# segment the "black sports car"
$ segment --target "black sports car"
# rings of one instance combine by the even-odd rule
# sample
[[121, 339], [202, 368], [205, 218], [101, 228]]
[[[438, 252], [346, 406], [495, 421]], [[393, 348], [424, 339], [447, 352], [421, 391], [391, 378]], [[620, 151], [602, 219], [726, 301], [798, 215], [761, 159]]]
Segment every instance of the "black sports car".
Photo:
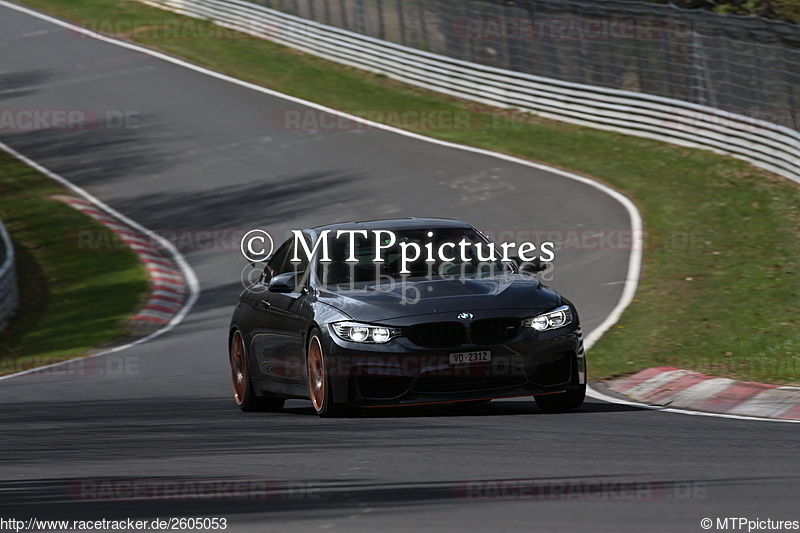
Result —
[[[427, 218], [345, 223], [303, 230], [284, 242], [270, 258], [259, 280], [241, 293], [229, 329], [230, 360], [235, 400], [242, 410], [278, 410], [287, 398], [309, 398], [320, 417], [341, 414], [350, 406], [388, 406], [459, 402], [483, 402], [497, 398], [532, 396], [543, 411], [563, 411], [581, 406], [585, 396], [586, 367], [579, 317], [573, 304], [537, 280], [533, 273], [542, 266], [519, 261], [484, 260], [485, 251], [494, 244], [481, 232], [463, 221]], [[414, 258], [409, 250], [423, 251]]]

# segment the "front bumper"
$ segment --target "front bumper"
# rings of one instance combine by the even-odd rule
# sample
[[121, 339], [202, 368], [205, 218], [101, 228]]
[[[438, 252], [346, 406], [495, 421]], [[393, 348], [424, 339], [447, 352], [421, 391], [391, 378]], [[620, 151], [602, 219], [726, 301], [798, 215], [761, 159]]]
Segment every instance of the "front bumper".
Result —
[[[525, 329], [514, 339], [505, 343], [486, 345], [464, 345], [448, 348], [422, 348], [402, 336], [384, 344], [362, 344], [344, 341], [329, 330], [325, 349], [335, 402], [362, 405], [397, 405], [451, 402], [555, 393], [576, 388], [585, 382], [585, 359], [579, 324], [574, 324], [559, 330], [541, 333], [531, 329]], [[486, 350], [492, 353], [492, 362], [450, 365], [450, 354]]]

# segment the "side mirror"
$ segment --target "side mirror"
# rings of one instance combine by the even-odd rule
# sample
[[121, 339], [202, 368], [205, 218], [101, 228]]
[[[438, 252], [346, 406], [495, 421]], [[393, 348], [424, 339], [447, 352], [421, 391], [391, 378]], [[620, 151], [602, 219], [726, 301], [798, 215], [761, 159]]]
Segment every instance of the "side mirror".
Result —
[[513, 259], [521, 271], [531, 273], [537, 273], [545, 271], [547, 268], [547, 264], [542, 262], [540, 258], [536, 257], [533, 261], [523, 261], [520, 257], [516, 256]]
[[270, 292], [283, 293], [290, 293], [295, 291], [297, 280], [297, 272], [287, 272], [273, 277], [269, 282], [268, 289]]

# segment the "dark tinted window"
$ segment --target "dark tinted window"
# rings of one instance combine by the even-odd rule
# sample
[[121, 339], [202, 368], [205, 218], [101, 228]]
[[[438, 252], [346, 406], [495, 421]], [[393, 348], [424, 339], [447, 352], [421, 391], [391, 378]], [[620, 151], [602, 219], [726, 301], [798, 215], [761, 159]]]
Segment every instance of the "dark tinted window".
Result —
[[293, 238], [288, 239], [280, 246], [271, 259], [268, 264], [274, 275], [284, 273], [283, 266], [285, 264], [291, 250], [293, 242]]
[[273, 271], [273, 275], [277, 275], [292, 271], [301, 272], [305, 271], [308, 266], [308, 261], [303, 250], [300, 250], [298, 256], [301, 262], [293, 262], [295, 243], [294, 235], [282, 244], [268, 265]]

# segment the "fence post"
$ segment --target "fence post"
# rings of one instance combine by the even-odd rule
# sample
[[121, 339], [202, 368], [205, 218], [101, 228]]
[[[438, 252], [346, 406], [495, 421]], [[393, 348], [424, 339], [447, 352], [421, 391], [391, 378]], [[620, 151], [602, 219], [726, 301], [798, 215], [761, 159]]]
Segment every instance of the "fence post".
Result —
[[385, 40], [385, 25], [383, 4], [383, 0], [376, 0], [377, 13], [378, 19], [378, 37], [383, 40]]
[[356, 0], [355, 3], [355, 14], [354, 12], [355, 31], [362, 34], [367, 35], [367, 28], [365, 12], [364, 0]]
[[396, 3], [398, 15], [400, 38], [401, 44], [406, 45], [406, 33], [405, 20], [403, 6], [403, 0], [396, 0]]
[[709, 69], [703, 45], [702, 36], [697, 32], [693, 30], [692, 41], [692, 54], [694, 62], [698, 95], [697, 100], [702, 105], [708, 105], [712, 107], [716, 107], [717, 101], [711, 80], [709, 76]]
[[[330, 0], [323, 0], [324, 19], [326, 24], [332, 24], [332, 21], [330, 7]], [[316, 0], [310, 0], [312, 2]]]
[[427, 26], [425, 18], [425, 8], [423, 4], [423, 0], [417, 0], [417, 8], [420, 28], [421, 38], [420, 48], [424, 50], [430, 50], [430, 45], [428, 41], [429, 37], [428, 38]]
[[345, 29], [349, 29], [349, 26], [347, 12], [347, 6], [345, 0], [340, 0], [340, 6], [341, 14], [340, 12], [342, 23], [342, 27]]

